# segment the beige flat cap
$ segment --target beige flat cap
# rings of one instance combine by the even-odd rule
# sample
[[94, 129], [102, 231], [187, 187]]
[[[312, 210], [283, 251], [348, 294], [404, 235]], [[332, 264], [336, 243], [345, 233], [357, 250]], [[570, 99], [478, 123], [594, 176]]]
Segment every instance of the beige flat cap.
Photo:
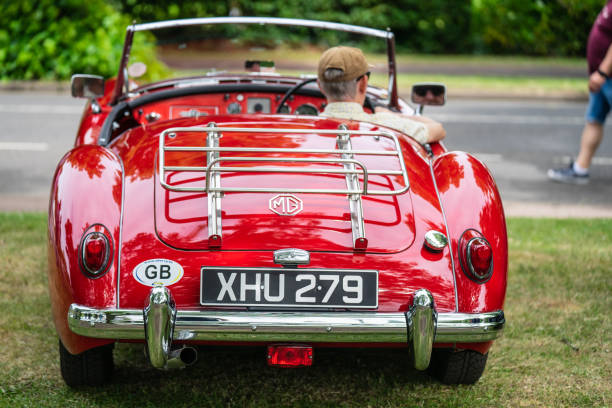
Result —
[[318, 76], [319, 80], [324, 79], [323, 75], [326, 70], [332, 68], [342, 70], [345, 74], [334, 79], [336, 81], [347, 81], [355, 79], [369, 72], [370, 66], [367, 62], [363, 53], [360, 49], [351, 47], [339, 46], [326, 50], [321, 56], [318, 66]]

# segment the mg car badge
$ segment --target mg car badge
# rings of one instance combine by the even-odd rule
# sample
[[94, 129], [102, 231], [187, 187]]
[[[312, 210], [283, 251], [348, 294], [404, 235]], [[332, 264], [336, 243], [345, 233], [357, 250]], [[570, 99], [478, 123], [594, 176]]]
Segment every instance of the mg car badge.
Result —
[[303, 210], [303, 204], [302, 200], [295, 196], [290, 194], [280, 194], [271, 198], [269, 202], [269, 209], [273, 212], [279, 215], [284, 216], [293, 216], [297, 214]]

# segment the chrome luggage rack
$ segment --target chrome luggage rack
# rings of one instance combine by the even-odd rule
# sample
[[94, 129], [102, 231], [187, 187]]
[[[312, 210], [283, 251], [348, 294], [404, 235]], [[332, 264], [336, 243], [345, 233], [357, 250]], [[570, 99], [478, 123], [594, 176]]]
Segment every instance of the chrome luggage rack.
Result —
[[[216, 248], [221, 247], [222, 235], [221, 200], [224, 193], [284, 193], [347, 194], [349, 202], [354, 250], [364, 251], [367, 247], [361, 196], [369, 195], [389, 196], [402, 194], [409, 189], [409, 182], [399, 142], [396, 136], [389, 132], [381, 131], [350, 130], [343, 124], [336, 130], [293, 128], [219, 127], [214, 123], [210, 123], [205, 127], [177, 127], [166, 129], [161, 133], [159, 141], [159, 174], [160, 184], [167, 190], [178, 192], [199, 192], [207, 194], [209, 247]], [[222, 172], [276, 173], [319, 174], [343, 174], [346, 180], [346, 189], [271, 188], [261, 187], [224, 187], [221, 183]], [[223, 132], [242, 133], [267, 133], [336, 135], [336, 147], [332, 149], [270, 148], [238, 147], [221, 147], [219, 141]], [[166, 183], [166, 171], [205, 172], [206, 183], [204, 187], [183, 187]], [[166, 152], [201, 152], [206, 154], [206, 166], [166, 166]], [[393, 141], [396, 150], [353, 150], [351, 142], [351, 135], [371, 136], [377, 139], [385, 138]], [[206, 146], [166, 146], [166, 137], [174, 138], [178, 132], [201, 132], [206, 134]], [[355, 159], [354, 155], [395, 157], [401, 170], [390, 170], [368, 169], [365, 164]], [[368, 188], [368, 175], [393, 176], [400, 176], [404, 179], [401, 188], [390, 190], [376, 190]], [[270, 166], [238, 167], [220, 166], [221, 162], [277, 163], [312, 163], [332, 165], [342, 165], [342, 169], [335, 166], [329, 168], [298, 168], [286, 166]], [[285, 157], [260, 157], [226, 156], [221, 157], [221, 153], [270, 153], [287, 155]], [[294, 157], [303, 154], [314, 155], [339, 155], [341, 158], [305, 157]], [[364, 179], [360, 185], [360, 176]]]

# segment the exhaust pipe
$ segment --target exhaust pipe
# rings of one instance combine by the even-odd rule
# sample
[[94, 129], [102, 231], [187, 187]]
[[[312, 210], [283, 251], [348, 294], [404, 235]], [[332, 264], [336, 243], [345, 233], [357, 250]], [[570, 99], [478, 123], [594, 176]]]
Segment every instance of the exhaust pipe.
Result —
[[195, 364], [197, 360], [198, 356], [198, 352], [196, 348], [188, 346], [184, 346], [173, 350], [169, 353], [168, 358], [165, 369], [174, 369], [181, 368]]
[[174, 327], [176, 320], [176, 305], [168, 288], [161, 286], [156, 286], [151, 289], [149, 297], [143, 310], [144, 324], [146, 344], [145, 349], [145, 353], [154, 367], [163, 370], [174, 368], [180, 368], [194, 364], [197, 360], [197, 350], [193, 347], [186, 346], [178, 347], [173, 347], [172, 343], [174, 332]]

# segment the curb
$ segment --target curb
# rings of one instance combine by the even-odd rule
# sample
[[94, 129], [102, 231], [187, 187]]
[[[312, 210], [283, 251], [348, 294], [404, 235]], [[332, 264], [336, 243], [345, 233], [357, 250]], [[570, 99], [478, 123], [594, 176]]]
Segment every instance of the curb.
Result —
[[2, 81], [0, 84], [0, 92], [42, 92], [65, 93], [70, 93], [70, 81]]

